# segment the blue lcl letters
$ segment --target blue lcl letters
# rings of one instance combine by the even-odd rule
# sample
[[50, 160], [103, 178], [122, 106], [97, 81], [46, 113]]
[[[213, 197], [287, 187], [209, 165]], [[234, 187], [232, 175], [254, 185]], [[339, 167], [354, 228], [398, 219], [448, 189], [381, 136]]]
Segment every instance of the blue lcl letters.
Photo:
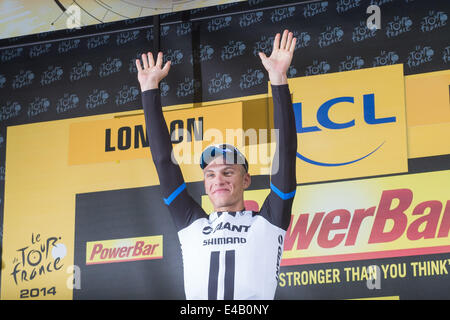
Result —
[[[336, 104], [345, 102], [354, 103], [354, 97], [337, 97], [329, 100], [323, 103], [319, 108], [317, 112], [317, 120], [320, 125], [325, 128], [337, 130], [338, 129], [343, 129], [351, 127], [355, 125], [355, 119], [344, 123], [336, 123], [329, 118], [329, 110]], [[365, 94], [363, 97], [363, 101], [364, 121], [368, 124], [372, 125], [392, 122], [396, 122], [396, 117], [375, 118], [375, 98], [374, 94]], [[305, 133], [307, 132], [322, 131], [318, 126], [303, 127], [302, 118], [302, 103], [294, 103], [293, 105], [295, 117], [296, 129], [297, 133]]]

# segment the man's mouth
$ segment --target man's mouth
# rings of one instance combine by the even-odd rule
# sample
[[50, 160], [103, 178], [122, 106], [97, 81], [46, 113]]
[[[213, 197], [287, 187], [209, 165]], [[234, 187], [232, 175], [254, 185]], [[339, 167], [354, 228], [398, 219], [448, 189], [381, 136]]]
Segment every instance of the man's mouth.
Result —
[[217, 189], [213, 191], [213, 194], [217, 194], [217, 193], [221, 194], [219, 193], [229, 192], [229, 190], [224, 188], [219, 188], [221, 189]]

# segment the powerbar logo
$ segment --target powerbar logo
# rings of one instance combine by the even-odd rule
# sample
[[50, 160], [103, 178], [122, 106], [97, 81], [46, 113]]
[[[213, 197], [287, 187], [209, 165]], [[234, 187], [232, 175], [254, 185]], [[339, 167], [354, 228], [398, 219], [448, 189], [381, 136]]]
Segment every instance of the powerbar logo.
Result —
[[366, 208], [355, 208], [354, 211], [340, 208], [312, 213], [302, 213], [296, 218], [292, 216], [291, 223], [285, 237], [284, 248], [285, 254], [281, 265], [291, 265], [354, 260], [449, 252], [450, 248], [448, 240], [450, 228], [450, 200], [439, 201], [435, 199], [414, 203], [412, 199], [421, 197], [408, 188], [383, 190], [378, 205]]
[[163, 259], [163, 235], [159, 235], [154, 236], [134, 238], [116, 239], [112, 240], [96, 241], [86, 243], [86, 265], [133, 261], [155, 259]]

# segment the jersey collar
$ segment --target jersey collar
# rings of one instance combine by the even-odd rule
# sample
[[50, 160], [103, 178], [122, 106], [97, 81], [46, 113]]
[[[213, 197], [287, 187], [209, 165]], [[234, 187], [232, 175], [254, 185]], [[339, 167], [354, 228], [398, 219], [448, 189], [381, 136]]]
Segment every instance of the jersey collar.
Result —
[[209, 215], [209, 219], [211, 222], [220, 217], [224, 214], [227, 214], [232, 216], [235, 217], [238, 215], [246, 215], [244, 214], [251, 213], [253, 216], [254, 212], [252, 211], [246, 210], [243, 210], [239, 211], [228, 211], [230, 212], [224, 211], [216, 211], [212, 213]]

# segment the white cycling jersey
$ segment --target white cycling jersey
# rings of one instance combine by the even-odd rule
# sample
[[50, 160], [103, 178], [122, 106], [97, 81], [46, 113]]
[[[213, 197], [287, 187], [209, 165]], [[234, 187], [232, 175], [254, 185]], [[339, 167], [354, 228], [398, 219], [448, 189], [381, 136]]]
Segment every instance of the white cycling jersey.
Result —
[[207, 218], [198, 219], [188, 226], [178, 232], [183, 256], [185, 289], [187, 299], [256, 299], [260, 300], [273, 299], [277, 285], [281, 258], [283, 250], [283, 242], [286, 231], [272, 224], [261, 215], [251, 211], [242, 211], [238, 212], [214, 212]]

